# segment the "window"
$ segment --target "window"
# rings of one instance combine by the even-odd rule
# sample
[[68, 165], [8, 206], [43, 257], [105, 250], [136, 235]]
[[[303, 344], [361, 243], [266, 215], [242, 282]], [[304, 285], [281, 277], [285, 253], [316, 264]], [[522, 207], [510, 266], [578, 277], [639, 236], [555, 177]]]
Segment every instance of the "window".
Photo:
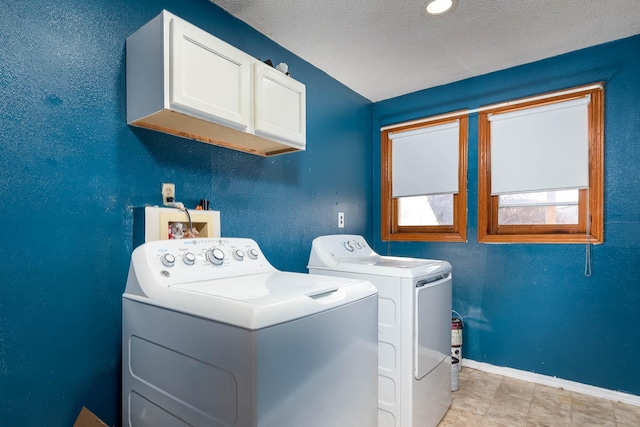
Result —
[[556, 191], [525, 193], [507, 194], [498, 196], [498, 224], [510, 225], [527, 224], [531, 225], [538, 224], [577, 224], [578, 220], [579, 190], [566, 190], [562, 191]]
[[602, 243], [603, 236], [603, 88], [593, 85], [529, 99], [481, 109], [479, 116], [479, 160], [478, 241], [488, 243]]
[[466, 113], [455, 113], [409, 123], [383, 128], [381, 135], [382, 154], [381, 183], [382, 190], [381, 205], [382, 239], [400, 241], [466, 241], [467, 181], [467, 128], [468, 121]]

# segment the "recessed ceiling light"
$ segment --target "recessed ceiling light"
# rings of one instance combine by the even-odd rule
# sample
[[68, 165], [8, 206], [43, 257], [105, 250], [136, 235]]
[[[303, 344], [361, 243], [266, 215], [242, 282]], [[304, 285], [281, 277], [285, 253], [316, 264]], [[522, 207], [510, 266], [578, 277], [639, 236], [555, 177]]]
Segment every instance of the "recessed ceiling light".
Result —
[[458, 0], [429, 0], [424, 4], [423, 10], [426, 14], [431, 15], [440, 15], [444, 14], [453, 10], [457, 4]]

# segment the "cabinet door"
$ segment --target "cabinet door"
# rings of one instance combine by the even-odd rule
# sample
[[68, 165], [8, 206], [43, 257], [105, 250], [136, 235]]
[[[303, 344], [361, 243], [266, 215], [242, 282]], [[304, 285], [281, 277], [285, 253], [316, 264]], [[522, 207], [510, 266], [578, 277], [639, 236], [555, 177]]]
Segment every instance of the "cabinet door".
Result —
[[255, 134], [261, 136], [283, 142], [301, 149], [305, 149], [306, 139], [306, 90], [305, 86], [275, 69], [261, 62], [256, 62], [254, 70], [255, 82]]
[[170, 26], [169, 79], [170, 109], [241, 130], [248, 130], [251, 122], [251, 57], [246, 54], [198, 28], [178, 18], [172, 17]]

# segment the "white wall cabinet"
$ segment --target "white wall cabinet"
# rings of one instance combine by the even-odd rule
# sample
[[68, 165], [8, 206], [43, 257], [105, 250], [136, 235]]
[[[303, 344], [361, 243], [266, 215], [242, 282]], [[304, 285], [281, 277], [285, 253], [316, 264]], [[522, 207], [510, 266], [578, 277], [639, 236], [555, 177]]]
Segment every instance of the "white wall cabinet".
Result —
[[255, 134], [268, 138], [280, 139], [286, 141], [292, 145], [304, 149], [306, 140], [306, 97], [305, 86], [275, 69], [257, 60], [254, 64], [254, 90]]
[[264, 156], [276, 155], [306, 149], [306, 94], [304, 85], [197, 27], [166, 11], [165, 11], [127, 38], [126, 56], [127, 64], [127, 120], [128, 124]]
[[244, 53], [200, 29], [178, 18], [169, 17], [170, 38], [169, 55], [169, 78], [165, 79], [164, 86], [168, 85], [170, 109], [241, 130], [250, 130], [251, 85], [250, 85], [252, 58]]

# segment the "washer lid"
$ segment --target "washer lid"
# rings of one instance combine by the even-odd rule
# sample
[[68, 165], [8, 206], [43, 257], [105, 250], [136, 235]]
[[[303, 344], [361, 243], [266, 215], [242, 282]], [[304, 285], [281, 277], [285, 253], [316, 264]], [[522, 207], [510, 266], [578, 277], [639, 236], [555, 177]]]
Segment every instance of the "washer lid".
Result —
[[276, 272], [253, 274], [244, 276], [170, 285], [149, 300], [135, 296], [124, 296], [133, 299], [138, 299], [147, 303], [233, 325], [248, 329], [255, 330], [304, 317], [344, 305], [378, 293], [376, 289], [370, 282], [361, 280], [276, 271]]
[[250, 304], [258, 306], [267, 305], [290, 300], [303, 296], [315, 295], [333, 291], [356, 282], [355, 280], [336, 279], [323, 276], [315, 276], [296, 273], [273, 272], [269, 273], [254, 274], [247, 276], [229, 278], [190, 283], [171, 285], [170, 288], [211, 296], [223, 298], [242, 304]]

